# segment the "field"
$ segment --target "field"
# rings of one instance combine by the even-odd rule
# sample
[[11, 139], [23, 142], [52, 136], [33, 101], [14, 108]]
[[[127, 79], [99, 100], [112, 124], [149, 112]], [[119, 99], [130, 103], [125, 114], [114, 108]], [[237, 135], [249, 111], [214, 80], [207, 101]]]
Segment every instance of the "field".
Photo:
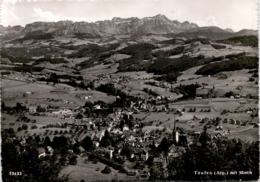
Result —
[[249, 71], [248, 69], [244, 69], [239, 71], [231, 71], [225, 72], [224, 70], [221, 74], [217, 75], [209, 76], [196, 75], [194, 74], [197, 70], [201, 68], [201, 66], [199, 66], [187, 70], [183, 72], [181, 76], [178, 79], [179, 82], [184, 85], [188, 85], [193, 83], [204, 84], [208, 87], [213, 88], [214, 86], [218, 96], [220, 96], [225, 94], [226, 92], [233, 91], [239, 92], [240, 96], [245, 96], [249, 94], [256, 95], [257, 95], [257, 86], [254, 82], [250, 82], [249, 79], [250, 78], [252, 74], [248, 73]]
[[68, 175], [69, 173], [69, 179], [73, 182], [77, 182], [83, 179], [86, 181], [110, 181], [114, 180], [133, 181], [137, 179], [134, 177], [127, 176], [126, 174], [120, 173], [117, 171], [111, 168], [111, 173], [109, 174], [104, 174], [100, 172], [105, 168], [105, 165], [99, 162], [95, 164], [89, 161], [85, 162], [86, 157], [80, 156], [79, 156], [77, 160], [78, 161], [77, 165], [69, 165], [62, 170], [60, 174], [61, 176], [64, 175]]

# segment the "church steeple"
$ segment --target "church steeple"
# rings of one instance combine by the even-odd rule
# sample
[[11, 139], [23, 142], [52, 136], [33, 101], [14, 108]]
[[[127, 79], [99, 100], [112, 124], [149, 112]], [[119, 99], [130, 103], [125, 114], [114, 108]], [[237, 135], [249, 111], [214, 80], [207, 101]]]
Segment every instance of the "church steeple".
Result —
[[173, 123], [174, 121], [173, 133], [173, 137], [174, 143], [178, 144], [179, 140], [179, 132], [178, 132], [176, 127], [176, 123], [175, 114], [173, 118], [174, 119]]

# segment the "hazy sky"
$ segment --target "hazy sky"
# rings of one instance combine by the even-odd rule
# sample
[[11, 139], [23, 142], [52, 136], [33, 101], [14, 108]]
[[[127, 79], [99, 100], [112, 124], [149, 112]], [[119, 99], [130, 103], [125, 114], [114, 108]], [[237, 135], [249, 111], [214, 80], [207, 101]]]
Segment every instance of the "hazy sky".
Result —
[[7, 26], [8, 25], [24, 25], [36, 21], [57, 21], [61, 20], [84, 21], [88, 21], [92, 22], [98, 20], [111, 19], [114, 17], [138, 17], [153, 16], [157, 14], [163, 14], [172, 20], [176, 19], [182, 22], [187, 20], [188, 21], [196, 23], [200, 26], [219, 26], [223, 28], [231, 28], [237, 31], [244, 28], [253, 29], [257, 29], [257, 0], [0, 0], [1, 4], [1, 16], [0, 24]]

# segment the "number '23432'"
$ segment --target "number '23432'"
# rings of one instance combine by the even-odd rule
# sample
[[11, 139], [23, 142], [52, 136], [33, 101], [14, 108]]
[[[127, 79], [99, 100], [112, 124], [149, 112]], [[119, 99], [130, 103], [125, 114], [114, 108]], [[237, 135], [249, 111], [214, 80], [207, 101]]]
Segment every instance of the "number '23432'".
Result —
[[18, 171], [9, 171], [9, 176], [21, 176], [22, 174], [22, 172]]

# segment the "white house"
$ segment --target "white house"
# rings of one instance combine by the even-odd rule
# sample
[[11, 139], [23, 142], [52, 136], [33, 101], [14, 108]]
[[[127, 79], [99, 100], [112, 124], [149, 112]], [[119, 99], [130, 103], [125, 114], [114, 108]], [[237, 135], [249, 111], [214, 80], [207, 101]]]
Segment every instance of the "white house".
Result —
[[41, 158], [46, 156], [46, 152], [44, 148], [40, 147], [39, 149], [38, 147], [38, 158]]

